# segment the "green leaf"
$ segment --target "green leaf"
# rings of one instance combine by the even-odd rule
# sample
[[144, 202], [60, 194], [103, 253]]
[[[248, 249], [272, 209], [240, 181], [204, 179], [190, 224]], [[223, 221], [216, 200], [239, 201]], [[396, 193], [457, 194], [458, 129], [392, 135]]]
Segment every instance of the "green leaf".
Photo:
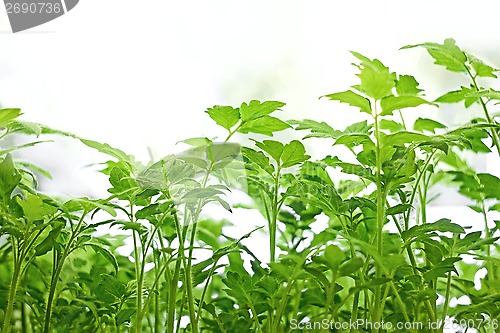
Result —
[[205, 111], [216, 123], [229, 131], [238, 122], [240, 118], [240, 114], [238, 110], [230, 106], [215, 106]]
[[432, 223], [428, 223], [426, 224], [413, 226], [413, 227], [402, 233], [402, 237], [406, 240], [410, 239], [410, 238], [419, 236], [429, 232], [436, 231], [442, 232], [461, 233], [465, 233], [465, 230], [460, 225], [453, 223], [448, 219], [444, 218]]
[[370, 124], [365, 120], [363, 121], [354, 123], [348, 126], [344, 129], [343, 134], [370, 134], [373, 126]]
[[372, 113], [369, 99], [366, 98], [350, 90], [345, 91], [337, 93], [330, 94], [325, 96], [332, 100], [335, 100], [344, 103], [346, 103], [352, 106], [357, 107], [363, 112], [370, 114]]
[[130, 171], [134, 171], [140, 168], [140, 163], [136, 162], [134, 157], [125, 153], [121, 150], [113, 147], [106, 143], [100, 143], [95, 141], [84, 139], [80, 139], [81, 142], [87, 146], [96, 150], [100, 152], [115, 158], [119, 161], [125, 162], [128, 167], [129, 167]]
[[460, 90], [452, 91], [445, 94], [437, 98], [434, 102], [443, 103], [456, 103], [462, 101], [464, 101], [465, 106], [468, 107], [479, 100], [475, 95], [474, 97], [475, 90], [471, 88], [464, 87], [462, 86]]
[[398, 205], [388, 208], [386, 212], [386, 215], [390, 216], [391, 215], [395, 215], [403, 213], [407, 211], [412, 208], [412, 206], [408, 204], [398, 204]]
[[339, 136], [342, 132], [334, 129], [329, 125], [325, 122], [318, 122], [308, 119], [300, 121], [292, 120], [287, 122], [293, 125], [299, 125], [294, 129], [299, 130], [310, 130], [311, 134], [306, 135], [304, 138], [318, 137], [319, 138], [335, 138]]
[[105, 211], [109, 214], [114, 217], [117, 215], [113, 207], [109, 203], [105, 201], [93, 200], [83, 197], [79, 198], [75, 198], [63, 204], [71, 209], [68, 210], [72, 212], [83, 210], [89, 212], [95, 209], [99, 209]]
[[284, 145], [280, 142], [272, 140], [265, 140], [262, 142], [255, 141], [256, 146], [263, 150], [264, 151], [268, 154], [277, 162], [279, 162], [284, 149]]
[[500, 179], [494, 175], [487, 173], [481, 173], [477, 175], [480, 181], [481, 185], [481, 190], [484, 194], [486, 199], [493, 199], [500, 200]]
[[126, 309], [121, 309], [118, 313], [115, 319], [116, 321], [116, 325], [118, 326], [124, 324], [122, 323], [130, 322], [133, 315], [135, 314], [136, 310], [135, 308], [124, 308]]
[[11, 195], [13, 191], [21, 181], [22, 177], [15, 167], [11, 155], [7, 155], [0, 164], [0, 196], [4, 203], [8, 203], [10, 199]]
[[398, 110], [405, 108], [414, 107], [418, 106], [422, 104], [431, 104], [422, 98], [415, 96], [395, 96], [391, 95], [382, 99], [380, 103], [381, 104], [382, 112], [379, 114], [383, 116], [392, 115], [393, 111]]
[[405, 144], [412, 144], [426, 141], [430, 140], [430, 137], [423, 134], [419, 133], [405, 131], [401, 131], [396, 133], [390, 134], [382, 137], [381, 144], [383, 146], [401, 146]]
[[274, 171], [274, 167], [270, 163], [269, 158], [263, 153], [259, 151], [255, 151], [254, 149], [243, 147], [242, 150], [243, 155], [251, 162], [255, 164], [261, 168], [263, 170], [271, 175], [272, 175]]
[[285, 145], [282, 151], [281, 158], [281, 168], [285, 168], [293, 166], [308, 160], [310, 156], [305, 154], [305, 149], [303, 145], [300, 141], [294, 140], [289, 143]]
[[306, 266], [304, 266], [304, 270], [315, 277], [316, 277], [319, 282], [324, 286], [328, 286], [330, 283], [328, 279], [324, 273], [320, 270], [312, 267]]
[[392, 120], [385, 119], [381, 119], [379, 122], [379, 125], [380, 129], [388, 130], [389, 131], [393, 133], [396, 132], [403, 130], [404, 130], [404, 128], [402, 124]]
[[313, 261], [317, 261], [326, 265], [335, 273], [338, 269], [342, 261], [344, 261], [345, 257], [344, 251], [341, 250], [338, 246], [334, 245], [328, 245], [325, 249], [324, 254], [320, 257], [313, 257]]
[[91, 246], [93, 250], [97, 253], [101, 254], [109, 263], [111, 263], [114, 268], [116, 273], [118, 273], [118, 263], [115, 257], [111, 251], [105, 248], [99, 244], [89, 243], [90, 244], [85, 244]]
[[470, 63], [474, 70], [477, 76], [482, 77], [488, 77], [497, 78], [497, 75], [493, 73], [498, 71], [498, 70], [486, 64], [482, 61], [478, 59], [471, 55], [468, 55], [469, 59], [470, 59]]
[[21, 200], [18, 196], [17, 201], [22, 208], [24, 212], [26, 219], [31, 222], [42, 220], [47, 216], [51, 216], [57, 212], [57, 208], [53, 206], [46, 204], [39, 196], [31, 194], [32, 193], [27, 193], [25, 199]]
[[379, 100], [389, 95], [395, 86], [396, 77], [396, 73], [390, 73], [389, 68], [385, 67], [378, 59], [371, 60], [364, 56], [356, 52], [350, 52], [356, 57], [361, 60], [361, 64], [357, 67], [361, 70], [357, 76], [361, 79], [361, 84], [359, 87], [362, 92], [374, 99]]
[[337, 157], [328, 156], [322, 160], [326, 165], [333, 167], [340, 167], [343, 173], [354, 174], [367, 179], [374, 181], [375, 178], [370, 168], [366, 168], [360, 165], [356, 164], [349, 163], [343, 162]]
[[359, 145], [367, 145], [370, 147], [375, 147], [375, 145], [368, 134], [346, 134], [348, 135], [343, 135], [339, 136], [337, 140], [334, 143], [334, 145], [344, 145], [349, 147], [353, 147]]
[[441, 123], [431, 119], [425, 118], [419, 118], [415, 121], [414, 126], [413, 125], [414, 130], [422, 132], [424, 131], [428, 131], [434, 133], [436, 129], [443, 129], [447, 127]]
[[342, 264], [339, 269], [339, 276], [346, 276], [350, 275], [355, 272], [359, 269], [364, 266], [364, 261], [360, 258], [355, 257], [350, 259]]
[[435, 60], [435, 64], [444, 66], [447, 69], [454, 72], [467, 72], [466, 64], [467, 58], [465, 54], [459, 47], [455, 45], [455, 40], [451, 39], [446, 39], [443, 44], [433, 43], [426, 43], [414, 45], [409, 45], [402, 48], [403, 49], [418, 47], [422, 47], [426, 48], [428, 52]]
[[4, 127], [8, 124], [13, 120], [21, 115], [21, 110], [17, 108], [6, 108], [4, 109], [0, 109], [0, 128]]
[[209, 138], [203, 137], [194, 137], [196, 138], [191, 138], [180, 141], [178, 141], [189, 145], [194, 147], [207, 146], [213, 143]]
[[267, 101], [262, 103], [256, 100], [252, 100], [249, 104], [243, 102], [239, 110], [243, 122], [256, 119], [270, 114], [275, 111], [279, 109], [285, 105], [285, 103], [277, 101]]
[[44, 255], [50, 251], [54, 246], [55, 242], [54, 238], [50, 233], [46, 238], [35, 247], [35, 256], [40, 256]]
[[[466, 97], [475, 97], [480, 98], [478, 97], [483, 97], [487, 98], [491, 100], [500, 100], [500, 91], [499, 91], [492, 89], [487, 89], [489, 90], [485, 90], [477, 92], [471, 92], [466, 94]], [[472, 91], [474, 90], [470, 90], [468, 91]]]
[[267, 135], [272, 136], [274, 132], [280, 131], [291, 127], [291, 126], [275, 117], [267, 116], [263, 116], [256, 119], [245, 121], [238, 131], [242, 133], [254, 133]]
[[396, 91], [399, 96], [415, 96], [424, 90], [418, 88], [419, 83], [416, 80], [413, 76], [407, 75], [400, 75], [397, 81], [396, 82]]

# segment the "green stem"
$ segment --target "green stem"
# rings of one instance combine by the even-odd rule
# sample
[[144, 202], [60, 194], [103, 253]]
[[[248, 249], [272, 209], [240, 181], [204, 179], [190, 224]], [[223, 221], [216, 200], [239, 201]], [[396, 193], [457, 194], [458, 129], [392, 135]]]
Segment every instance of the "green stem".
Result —
[[[494, 268], [493, 263], [490, 259], [491, 255], [491, 248], [489, 244], [487, 244], [486, 247], [486, 255], [488, 259], [488, 264], [487, 262], [488, 269], [487, 267], [488, 271], [487, 277], [490, 282], [492, 282], [496, 280], [496, 276]], [[481, 203], [482, 214], [484, 222], [485, 234], [486, 239], [491, 238], [491, 234], [490, 230], [488, 226], [488, 222], [486, 208], [484, 201], [484, 200]], [[494, 283], [492, 283], [491, 286], [494, 286]]]
[[18, 260], [14, 260], [14, 269], [11, 284], [9, 291], [9, 295], [7, 309], [4, 317], [4, 321], [2, 331], [2, 333], [9, 333], [11, 329], [11, 320], [15, 303], [15, 298], [19, 281], [21, 268], [21, 262], [23, 261]]
[[55, 271], [53, 273], [51, 280], [48, 297], [46, 311], [44, 327], [44, 333], [49, 333], [51, 329], [51, 320], [52, 314], [53, 302], [55, 298], [55, 292], [62, 269], [64, 260], [63, 256], [62, 258], [55, 263], [56, 267]]
[[277, 229], [278, 207], [278, 193], [279, 187], [280, 167], [278, 164], [276, 175], [274, 178], [273, 191], [272, 205], [271, 210], [271, 219], [269, 222], [270, 244], [270, 262], [274, 264], [276, 257], [275, 258], [276, 251], [276, 235]]
[[[452, 272], [448, 272], [447, 279], [445, 298], [443, 307], [443, 311], [440, 326], [440, 330], [442, 333], [445, 322], [447, 314], [450, 298], [451, 286], [451, 282], [452, 278], [451, 276]], [[455, 234], [454, 237], [452, 246], [450, 250], [450, 256], [451, 258], [454, 254], [454, 249], [457, 241], [458, 235], [459, 234]]]
[[77, 238], [80, 232], [80, 229], [84, 221], [85, 217], [88, 213], [87, 211], [83, 211], [83, 212], [74, 230], [71, 224], [72, 234], [62, 252], [62, 253], [59, 259], [58, 257], [56, 249], [52, 249], [54, 255], [53, 260], [53, 264], [55, 268], [52, 275], [51, 280], [46, 308], [44, 328], [44, 333], [49, 333], [51, 330], [51, 320], [53, 308], [53, 304], [55, 299], [55, 293], [56, 289], [59, 279], [61, 273], [66, 259], [71, 252], [74, 240]]
[[[142, 333], [142, 319], [143, 315], [142, 306], [142, 300], [143, 289], [142, 291], [143, 284], [141, 270], [141, 263], [140, 265], [141, 260], [139, 248], [139, 243], [137, 239], [136, 231], [134, 229], [133, 232], [134, 254], [136, 281], [136, 312], [135, 333]], [[133, 215], [131, 215], [131, 216], [133, 220]]]
[[166, 326], [167, 326], [167, 333], [174, 333], [175, 320], [176, 304], [177, 292], [182, 258], [184, 255], [184, 239], [179, 220], [178, 219], [177, 214], [174, 214], [174, 222], [179, 241], [178, 258], [175, 265], [174, 271], [171, 282], [169, 286], [168, 301], [168, 306]]
[[200, 322], [199, 321], [203, 307], [203, 305], [206, 293], [208, 289], [211, 278], [213, 275], [217, 266], [218, 260], [214, 260], [213, 266], [211, 267], [208, 275], [207, 280], [203, 289], [200, 299], [200, 305], [199, 305], [197, 314], [196, 318], [196, 322]]
[[[437, 150], [433, 150], [431, 154], [427, 156], [422, 169], [419, 173], [415, 182], [415, 186], [412, 191], [409, 202], [410, 205], [413, 205], [414, 200], [417, 193], [417, 190], [420, 182], [425, 173], [426, 170]], [[408, 210], [405, 216], [405, 230], [408, 230], [411, 210]]]
[[[382, 166], [381, 145], [381, 141], [378, 115], [376, 106], [377, 102], [375, 99], [373, 113], [375, 130], [374, 132], [376, 143], [376, 184], [377, 188], [376, 195], [377, 212], [376, 213], [377, 229], [376, 233], [377, 247], [377, 253], [381, 256], [383, 252], [383, 229], [385, 218], [385, 198], [387, 190], [382, 183]], [[381, 287], [377, 286], [375, 289], [373, 320], [375, 322], [379, 322], [383, 311], [380, 307], [381, 299]], [[378, 278], [382, 276], [382, 267], [379, 266], [376, 273]]]
[[[496, 124], [491, 117], [488, 111], [486, 104], [483, 99], [482, 97], [478, 97], [479, 101], [483, 110], [485, 116], [487, 120], [488, 124], [492, 125], [496, 125]], [[498, 153], [500, 156], [500, 142], [497, 131], [493, 128], [491, 130], [491, 134], [493, 142], [496, 147]], [[480, 91], [480, 88], [476, 81], [475, 77], [467, 66], [465, 66], [466, 69], [471, 80], [473, 84], [473, 87], [476, 92]]]

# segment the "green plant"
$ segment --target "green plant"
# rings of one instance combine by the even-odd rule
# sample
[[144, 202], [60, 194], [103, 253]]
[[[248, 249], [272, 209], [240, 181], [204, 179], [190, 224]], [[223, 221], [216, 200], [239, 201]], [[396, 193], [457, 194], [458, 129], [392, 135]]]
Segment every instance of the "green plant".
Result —
[[[496, 79], [496, 70], [455, 45], [454, 41], [421, 44], [441, 67], [468, 76], [472, 86], [449, 92], [430, 102], [413, 76], [394, 73], [380, 61], [354, 52], [359, 82], [346, 91], [324, 95], [329, 100], [349, 104], [365, 118], [341, 130], [312, 119], [283, 121], [274, 116], [286, 104], [276, 101], [242, 103], [239, 107], [215, 106], [206, 111], [209, 117], [228, 132], [222, 141], [197, 137], [182, 141], [187, 147], [184, 151], [144, 165], [120, 149], [37, 124], [21, 121], [19, 109], [0, 109], [1, 149], [0, 156], [0, 320], [3, 332], [214, 332], [218, 333], [247, 332], [277, 333], [286, 332], [442, 332], [452, 324], [483, 332], [497, 332], [500, 313], [498, 253], [500, 198], [500, 178], [488, 173], [478, 173], [466, 155], [500, 153], [498, 123], [491, 102], [500, 99], [498, 90], [483, 87], [482, 78]], [[109, 180], [108, 198], [65, 198], [39, 192], [36, 178], [50, 173], [20, 159], [18, 150], [50, 142], [36, 141], [20, 145], [8, 145], [20, 135], [43, 137], [65, 136], [106, 155], [101, 171]], [[483, 222], [483, 231], [471, 231], [468, 221], [452, 221], [445, 215], [436, 221], [429, 220], [428, 205], [434, 198], [434, 187], [446, 185], [466, 197]], [[477, 103], [485, 118], [475, 118], [453, 129], [433, 119], [418, 117], [412, 124], [406, 114], [427, 106], [438, 112], [439, 103], [463, 102], [467, 108]], [[230, 212], [254, 209], [262, 215], [262, 226], [234, 237], [227, 235], [228, 226], [246, 222], [218, 220], [206, 214], [206, 208], [216, 205]], [[311, 158], [304, 143], [327, 139], [333, 148], [316, 161]], [[249, 245], [260, 228], [269, 235], [268, 258]], [[277, 141], [265, 137], [284, 130], [305, 135], [303, 140]], [[251, 203], [232, 203], [231, 192], [246, 191]], [[453, 299], [467, 297], [468, 305], [454, 304]], [[487, 273], [477, 289], [475, 282], [480, 272]], [[240, 137], [249, 138], [251, 145], [240, 147]], [[336, 154], [340, 145], [352, 154]]]

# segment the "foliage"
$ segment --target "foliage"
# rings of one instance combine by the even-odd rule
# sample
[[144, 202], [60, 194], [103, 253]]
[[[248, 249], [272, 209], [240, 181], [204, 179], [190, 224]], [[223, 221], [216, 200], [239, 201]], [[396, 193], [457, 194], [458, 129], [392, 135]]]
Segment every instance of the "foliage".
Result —
[[[330, 100], [350, 105], [367, 119], [342, 129], [312, 119], [283, 121], [274, 115], [286, 104], [276, 101], [242, 103], [240, 107], [214, 106], [205, 113], [228, 133], [221, 143], [207, 138], [193, 138], [182, 141], [190, 148], [145, 166], [117, 148], [22, 120], [20, 109], [0, 109], [1, 141], [5, 146], [0, 152], [0, 307], [1, 332], [222, 332], [258, 332], [267, 333], [320, 331], [381, 332], [444, 332], [446, 322], [475, 328], [480, 332], [496, 332], [500, 315], [500, 275], [498, 253], [500, 198], [500, 178], [488, 173], [479, 173], [466, 161], [466, 154], [489, 154], [498, 159], [500, 153], [498, 121], [488, 108], [500, 98], [500, 92], [478, 84], [481, 78], [495, 79], [497, 70], [457, 46], [453, 40], [408, 46], [425, 48], [439, 67], [469, 77], [471, 85], [446, 93], [432, 102], [426, 99], [415, 77], [394, 73], [380, 61], [354, 52], [359, 81], [348, 90], [324, 95]], [[38, 189], [37, 176], [51, 174], [16, 157], [19, 149], [44, 144], [44, 140], [8, 146], [19, 134], [41, 137], [56, 135], [70, 137], [107, 156], [101, 172], [109, 178], [108, 198], [65, 198], [47, 195]], [[482, 231], [471, 231], [467, 221], [453, 221], [444, 216], [436, 221], [427, 219], [427, 205], [433, 198], [432, 187], [448, 185], [470, 201], [469, 207], [485, 221]], [[441, 103], [463, 102], [467, 109], [477, 103], [485, 115], [452, 129], [434, 119], [419, 118], [409, 127], [403, 114], [424, 106], [437, 109]], [[217, 220], [206, 214], [206, 207], [217, 205], [226, 210], [256, 209], [268, 224], [234, 238], [227, 235], [227, 226], [248, 221]], [[353, 156], [334, 155], [335, 149], [313, 161], [304, 144], [308, 140], [327, 140], [334, 146], [345, 146]], [[269, 261], [245, 245], [263, 227], [269, 235]], [[285, 130], [296, 131], [305, 139], [283, 142], [263, 137]], [[251, 197], [251, 204], [232, 203], [230, 193], [243, 190]], [[242, 148], [237, 142], [238, 135], [249, 137], [251, 144]], [[469, 305], [455, 305], [451, 300], [466, 297]], [[475, 283], [481, 271], [485, 273], [479, 287]]]

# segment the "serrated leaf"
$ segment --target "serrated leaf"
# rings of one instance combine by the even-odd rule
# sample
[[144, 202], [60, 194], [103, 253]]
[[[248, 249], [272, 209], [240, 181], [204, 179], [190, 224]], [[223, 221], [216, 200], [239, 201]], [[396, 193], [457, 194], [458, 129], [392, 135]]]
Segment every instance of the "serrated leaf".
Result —
[[402, 232], [402, 237], [406, 240], [429, 232], [436, 231], [442, 232], [461, 233], [465, 233], [465, 230], [459, 225], [451, 222], [451, 220], [443, 218], [433, 223], [428, 223], [421, 225], [414, 226], [406, 231]]
[[281, 167], [284, 168], [290, 167], [301, 163], [309, 159], [311, 157], [305, 154], [305, 149], [303, 145], [300, 141], [294, 140], [289, 143], [285, 145], [280, 156], [281, 160]]
[[245, 121], [238, 131], [242, 133], [254, 133], [272, 136], [274, 132], [281, 131], [288, 128], [291, 128], [291, 126], [275, 117], [267, 116], [263, 116], [256, 119], [248, 120], [250, 121]]
[[194, 137], [196, 138], [191, 138], [180, 141], [178, 141], [189, 145], [194, 147], [207, 146], [213, 143], [209, 138], [205, 137]]
[[395, 96], [391, 95], [382, 99], [380, 103], [382, 110], [383, 111], [379, 114], [383, 116], [392, 115], [393, 111], [411, 107], [416, 107], [423, 104], [431, 104], [422, 98], [415, 96]]
[[350, 259], [342, 264], [339, 269], [339, 276], [346, 276], [350, 275], [355, 272], [359, 269], [364, 266], [364, 261], [360, 258], [355, 257]]
[[407, 211], [413, 207], [409, 204], [399, 204], [397, 205], [396, 205], [387, 209], [386, 214], [386, 215], [390, 216], [391, 215], [395, 215], [403, 213]]
[[464, 100], [464, 105], [467, 107], [478, 101], [478, 98], [474, 96], [475, 90], [462, 86], [460, 90], [452, 91], [445, 94], [437, 98], [434, 102], [443, 103], [456, 103]]
[[22, 177], [21, 175], [15, 167], [13, 160], [9, 153], [0, 163], [0, 195], [2, 200], [6, 203], [10, 200], [11, 195], [13, 191], [21, 181]]
[[274, 171], [274, 167], [270, 163], [269, 158], [263, 153], [259, 151], [255, 151], [254, 149], [243, 147], [242, 150], [243, 155], [251, 162], [256, 164], [258, 166], [263, 170], [271, 175], [272, 175]]
[[424, 90], [418, 88], [419, 83], [416, 80], [413, 76], [409, 75], [400, 75], [397, 81], [396, 82], [396, 91], [399, 96], [415, 96]]
[[370, 114], [372, 113], [369, 99], [366, 98], [348, 89], [347, 91], [336, 93], [331, 94], [324, 96], [332, 100], [335, 100], [344, 103], [346, 103], [352, 106], [359, 108], [361, 112], [364, 112]]
[[455, 40], [451, 39], [446, 39], [443, 44], [433, 43], [426, 43], [414, 45], [409, 45], [402, 48], [403, 49], [418, 47], [422, 47], [426, 48], [428, 52], [435, 60], [435, 64], [444, 66], [447, 69], [454, 72], [467, 72], [465, 64], [467, 58], [464, 52], [455, 44]]
[[107, 155], [115, 158], [120, 161], [124, 162], [129, 167], [131, 171], [136, 171], [141, 165], [137, 162], [136, 162], [134, 157], [125, 153], [121, 150], [113, 147], [106, 143], [101, 143], [91, 140], [84, 139], [80, 139], [81, 142], [87, 146]]
[[395, 73], [391, 73], [387, 67], [382, 64], [379, 60], [375, 59], [371, 60], [364, 56], [356, 52], [350, 52], [356, 57], [361, 60], [361, 64], [358, 66], [360, 73], [356, 75], [360, 78], [361, 82], [359, 89], [368, 96], [374, 99], [379, 100], [391, 94], [391, 90], [395, 87], [396, 75]]
[[22, 208], [24, 212], [26, 219], [31, 222], [42, 220], [47, 216], [51, 216], [57, 212], [57, 208], [53, 206], [46, 204], [39, 196], [31, 194], [32, 193], [27, 193], [23, 201], [17, 196], [17, 202]]
[[306, 119], [301, 121], [292, 120], [287, 122], [293, 125], [297, 125], [296, 130], [310, 130], [312, 133], [304, 137], [305, 138], [317, 137], [324, 138], [335, 138], [339, 136], [342, 132], [334, 129], [329, 125], [325, 122], [318, 122], [310, 119]]
[[254, 141], [257, 147], [258, 147], [268, 154], [277, 162], [279, 162], [284, 149], [284, 145], [280, 142], [273, 140], [265, 140], [261, 142], [255, 141]]
[[468, 55], [470, 63], [474, 70], [477, 76], [482, 77], [488, 77], [497, 78], [497, 75], [493, 73], [498, 71], [498, 70], [486, 64], [482, 61], [478, 59], [471, 55]]
[[121, 309], [118, 313], [115, 319], [116, 321], [116, 325], [118, 326], [123, 324], [124, 323], [131, 321], [132, 316], [135, 314], [136, 310], [135, 308], [124, 308], [126, 309]]
[[381, 146], [401, 146], [407, 144], [413, 144], [430, 140], [430, 137], [420, 133], [404, 131], [399, 132], [395, 133], [384, 136], [381, 140]]
[[414, 130], [422, 132], [424, 131], [428, 131], [434, 133], [436, 129], [442, 129], [447, 127], [441, 123], [431, 119], [425, 118], [419, 118], [415, 121], [414, 126], [413, 125]]
[[21, 110], [17, 108], [3, 108], [5, 109], [0, 109], [0, 128], [4, 127], [12, 121], [21, 115]]
[[118, 263], [115, 257], [111, 251], [103, 247], [99, 244], [89, 243], [90, 244], [85, 244], [90, 246], [95, 252], [100, 254], [110, 263], [111, 263], [114, 268], [116, 273], [118, 273]]
[[236, 109], [230, 106], [219, 106], [217, 105], [205, 111], [216, 123], [224, 128], [229, 131], [233, 126], [237, 124], [240, 118], [240, 112]]
[[363, 167], [363, 166], [356, 164], [349, 163], [343, 162], [337, 157], [332, 157], [328, 156], [321, 161], [327, 165], [333, 167], [340, 167], [343, 173], [354, 174], [359, 176], [373, 181], [375, 178], [373, 174], [371, 169]]
[[328, 279], [323, 272], [318, 269], [312, 267], [304, 266], [304, 270], [315, 277], [323, 286], [328, 286], [330, 283]]
[[269, 101], [261, 102], [256, 100], [252, 100], [249, 104], [243, 102], [239, 109], [242, 121], [244, 122], [262, 117], [268, 115], [284, 106], [285, 103], [277, 101]]
[[404, 130], [404, 126], [401, 124], [395, 121], [386, 119], [382, 119], [379, 121], [379, 125], [380, 129], [388, 130], [393, 133], [396, 132], [403, 130]]
[[477, 97], [475, 98], [484, 97], [493, 100], [500, 100], [500, 91], [499, 91], [492, 89], [487, 89], [489, 90], [484, 90], [476, 92], [471, 91], [473, 90], [468, 90], [472, 92], [470, 92], [465, 95], [467, 97]]
[[375, 147], [375, 145], [368, 134], [349, 134], [345, 135], [340, 135], [334, 143], [334, 145], [345, 145], [349, 147], [351, 147], [363, 144], [363, 145], [367, 145], [370, 147]]

